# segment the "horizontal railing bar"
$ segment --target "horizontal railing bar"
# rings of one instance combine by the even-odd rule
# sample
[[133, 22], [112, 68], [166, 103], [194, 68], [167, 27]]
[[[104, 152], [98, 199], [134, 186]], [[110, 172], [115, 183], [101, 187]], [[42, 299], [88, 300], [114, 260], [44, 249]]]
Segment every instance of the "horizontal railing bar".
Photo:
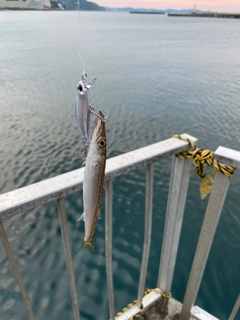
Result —
[[[155, 291], [153, 291], [143, 297], [142, 301], [143, 309], [145, 310], [148, 308], [154, 303], [161, 298], [161, 294]], [[141, 310], [137, 305], [138, 304], [134, 304], [134, 305], [130, 307], [119, 315], [115, 317], [115, 320], [128, 320], [135, 315]]]
[[49, 202], [68, 195], [82, 189], [82, 183], [84, 175], [84, 167], [52, 178], [35, 183], [31, 185], [14, 190], [4, 194], [0, 195], [0, 220], [2, 220], [34, 208], [40, 207], [40, 206]]
[[[191, 315], [192, 315], [191, 319], [202, 320], [220, 320], [204, 310], [197, 306], [193, 306], [191, 309]], [[139, 309], [136, 304], [135, 305], [129, 308], [125, 311], [121, 313], [121, 315], [115, 317], [115, 320], [128, 320], [135, 315], [140, 311], [140, 307]], [[151, 292], [143, 298], [143, 303], [144, 309], [148, 308], [159, 299], [161, 298], [161, 294], [160, 294], [156, 292]], [[168, 314], [167, 317], [165, 312], [164, 317], [169, 318]], [[178, 304], [180, 305], [179, 301]], [[161, 314], [160, 317], [161, 319]]]
[[227, 164], [236, 168], [240, 168], [240, 152], [232, 149], [226, 148], [221, 146], [219, 147], [218, 147], [214, 154], [214, 158], [219, 161]]
[[[82, 189], [82, 186], [84, 174], [84, 168], [81, 168], [31, 185], [0, 195], [0, 220], [2, 220], [15, 215], [40, 206], [51, 201], [68, 195]], [[123, 154], [107, 160], [105, 176], [105, 180], [111, 179], [115, 177], [154, 162], [160, 159], [165, 158], [174, 154], [190, 148], [188, 142], [175, 138], [171, 138], [124, 154]], [[186, 134], [185, 135], [186, 137], [194, 141], [197, 139]]]
[[197, 306], [193, 306], [191, 309], [191, 313], [192, 315], [191, 319], [194, 320], [192, 319], [201, 320], [219, 320], [219, 319], [210, 314], [204, 310]]

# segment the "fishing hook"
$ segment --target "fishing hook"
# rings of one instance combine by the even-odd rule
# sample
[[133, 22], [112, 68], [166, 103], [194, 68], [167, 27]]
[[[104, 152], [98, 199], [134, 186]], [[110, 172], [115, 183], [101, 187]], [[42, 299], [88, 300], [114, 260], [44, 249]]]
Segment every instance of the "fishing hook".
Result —
[[87, 142], [86, 147], [83, 153], [78, 152], [77, 155], [77, 156], [82, 157], [83, 156], [87, 156], [89, 148], [89, 142], [88, 144]]
[[103, 110], [103, 112], [101, 112], [106, 114], [106, 117], [104, 114], [104, 118], [105, 120], [109, 117], [109, 113], [108, 112]]
[[107, 117], [102, 117], [98, 115], [95, 111], [94, 107], [91, 105], [90, 106], [89, 111], [97, 117], [103, 122], [105, 122], [105, 119], [107, 119], [109, 115], [107, 112]]

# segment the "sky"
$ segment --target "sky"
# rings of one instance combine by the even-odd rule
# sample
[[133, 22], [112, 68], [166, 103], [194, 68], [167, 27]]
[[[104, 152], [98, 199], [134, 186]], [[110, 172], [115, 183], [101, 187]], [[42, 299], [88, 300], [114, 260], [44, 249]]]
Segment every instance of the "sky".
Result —
[[90, 0], [101, 6], [110, 7], [126, 7], [141, 8], [164, 9], [172, 8], [173, 9], [189, 9], [194, 8], [194, 5], [196, 5], [196, 8], [200, 10], [206, 10], [224, 12], [240, 12], [240, 0]]

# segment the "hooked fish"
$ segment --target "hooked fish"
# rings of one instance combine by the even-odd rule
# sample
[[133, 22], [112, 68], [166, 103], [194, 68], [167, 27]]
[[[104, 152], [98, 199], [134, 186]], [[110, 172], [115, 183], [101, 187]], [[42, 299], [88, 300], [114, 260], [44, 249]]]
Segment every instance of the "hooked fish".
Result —
[[82, 220], [85, 222], [85, 235], [83, 243], [80, 249], [85, 245], [88, 244], [93, 254], [94, 243], [93, 239], [95, 227], [97, 221], [99, 217], [100, 205], [102, 192], [104, 181], [106, 158], [106, 136], [104, 116], [100, 110], [96, 119], [93, 133], [89, 146], [89, 148], [86, 160], [86, 165], [84, 173], [83, 190], [83, 196], [84, 212], [77, 221]]
[[79, 128], [81, 132], [87, 143], [88, 144], [89, 143], [91, 138], [90, 135], [90, 119], [92, 111], [94, 110], [90, 102], [90, 97], [89, 90], [96, 80], [96, 78], [95, 78], [86, 84], [86, 75], [83, 71], [82, 80], [78, 83], [75, 98], [75, 117]]

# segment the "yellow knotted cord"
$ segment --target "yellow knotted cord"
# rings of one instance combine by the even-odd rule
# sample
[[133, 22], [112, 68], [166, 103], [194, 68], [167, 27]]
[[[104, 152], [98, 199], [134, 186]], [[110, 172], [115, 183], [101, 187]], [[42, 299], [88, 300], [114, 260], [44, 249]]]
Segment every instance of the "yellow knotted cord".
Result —
[[[163, 292], [158, 288], [154, 289], [146, 289], [144, 293], [144, 297], [145, 296], [150, 293], [154, 291], [162, 295], [162, 297], [169, 299], [171, 298], [171, 293], [167, 294], [166, 294]], [[134, 300], [133, 302], [127, 305], [127, 307], [123, 308], [122, 311], [118, 312], [116, 315], [116, 317], [120, 316], [123, 313], [132, 307], [137, 304], [137, 300]], [[128, 320], [133, 320], [134, 317], [138, 317], [143, 313], [144, 309], [142, 307], [141, 310], [135, 315]]]
[[[201, 198], [204, 199], [209, 192], [210, 194], [212, 187], [214, 181], [212, 177], [215, 172], [218, 171], [227, 176], [231, 176], [234, 172], [236, 168], [229, 166], [218, 161], [214, 159], [214, 152], [212, 151], [198, 148], [193, 141], [183, 136], [179, 135], [174, 135], [173, 138], [177, 138], [182, 140], [188, 142], [192, 149], [191, 151], [186, 150], [176, 155], [179, 159], [188, 159], [192, 158], [195, 166], [196, 166], [195, 171], [199, 176], [202, 180], [201, 184], [200, 189]], [[205, 164], [212, 167], [213, 171], [209, 175], [205, 176], [204, 169]]]

